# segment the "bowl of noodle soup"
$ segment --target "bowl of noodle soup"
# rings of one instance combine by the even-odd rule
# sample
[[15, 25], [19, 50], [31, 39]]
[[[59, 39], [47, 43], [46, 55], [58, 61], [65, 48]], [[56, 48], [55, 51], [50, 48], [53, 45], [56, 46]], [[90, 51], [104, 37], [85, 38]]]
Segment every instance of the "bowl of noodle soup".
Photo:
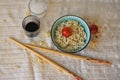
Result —
[[[63, 16], [56, 20], [53, 25], [51, 31], [51, 38], [55, 46], [60, 50], [64, 52], [71, 53], [79, 52], [80, 51], [84, 49], [88, 44], [90, 40], [90, 30], [86, 22], [81, 18], [77, 16], [71, 15], [65, 15], [67, 16]], [[63, 31], [66, 30], [67, 30], [67, 32]]]

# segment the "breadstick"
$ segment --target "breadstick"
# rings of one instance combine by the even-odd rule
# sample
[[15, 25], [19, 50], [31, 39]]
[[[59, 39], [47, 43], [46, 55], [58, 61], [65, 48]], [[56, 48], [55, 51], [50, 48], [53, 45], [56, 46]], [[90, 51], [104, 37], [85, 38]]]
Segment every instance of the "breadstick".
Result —
[[53, 50], [45, 48], [44, 48], [37, 46], [29, 44], [25, 44], [26, 46], [37, 49], [47, 52], [50, 52], [56, 54], [67, 56], [78, 59], [92, 62], [99, 63], [100, 64], [111, 65], [111, 63], [110, 62], [101, 60], [95, 59], [88, 57], [81, 56], [79, 55], [80, 56], [77, 55], [66, 53]]
[[58, 64], [52, 60], [43, 55], [29, 47], [22, 43], [13, 38], [11, 38], [9, 39], [18, 45], [28, 50], [33, 53], [40, 58], [44, 60], [54, 66], [58, 69], [67, 73], [77, 80], [82, 80], [82, 78], [73, 73], [67, 69], [62, 66]]

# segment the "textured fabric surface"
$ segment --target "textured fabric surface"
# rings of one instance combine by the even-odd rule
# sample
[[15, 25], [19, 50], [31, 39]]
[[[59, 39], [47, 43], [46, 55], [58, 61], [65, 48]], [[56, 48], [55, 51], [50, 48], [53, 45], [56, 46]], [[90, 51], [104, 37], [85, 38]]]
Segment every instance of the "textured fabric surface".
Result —
[[28, 9], [28, 0], [20, 1], [22, 0], [0, 0], [0, 80], [74, 80], [73, 78], [65, 73], [58, 70], [48, 63], [40, 59], [39, 59], [31, 53], [24, 49], [9, 41], [8, 38], [10, 37], [14, 37], [21, 41], [25, 43], [29, 43], [34, 44], [53, 49], [56, 49], [52, 42], [50, 37], [45, 35], [48, 33], [52, 26], [55, 20], [64, 15], [66, 15], [70, 14], [79, 16], [83, 18], [87, 21], [90, 22], [94, 21], [99, 25], [102, 30], [101, 33], [103, 35], [98, 37], [96, 44], [95, 43], [92, 48], [90, 43], [85, 49], [80, 52], [74, 54], [80, 55], [106, 60], [112, 62], [112, 66], [107, 66], [94, 63], [88, 62], [82, 60], [74, 59], [69, 57], [56, 55], [54, 54], [50, 54], [48, 51], [47, 53], [40, 51], [40, 53], [50, 58], [66, 68], [82, 77], [85, 80], [119, 80], [120, 76], [120, 53], [119, 55], [120, 49], [120, 30], [119, 32], [120, 26], [120, 0], [47, 0], [48, 7], [46, 15], [42, 18], [39, 20], [41, 21], [40, 34], [36, 37], [31, 39], [26, 36], [22, 28], [22, 21], [25, 16], [26, 16]]

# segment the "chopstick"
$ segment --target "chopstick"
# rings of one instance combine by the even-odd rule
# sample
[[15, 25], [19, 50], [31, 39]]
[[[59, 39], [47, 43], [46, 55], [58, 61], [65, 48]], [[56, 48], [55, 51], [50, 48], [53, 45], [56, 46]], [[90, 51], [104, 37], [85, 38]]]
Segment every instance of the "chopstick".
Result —
[[11, 37], [10, 38], [11, 42], [12, 41], [23, 48], [24, 48], [33, 53], [40, 58], [44, 60], [54, 66], [58, 69], [65, 72], [70, 75], [74, 78], [76, 79], [74, 80], [82, 80], [82, 78], [73, 73], [67, 69], [57, 63], [43, 55], [29, 47], [15, 39]]
[[112, 64], [108, 61], [106, 61], [92, 58], [88, 57], [80, 56], [81, 55], [77, 56], [79, 55], [70, 54], [66, 53], [53, 50], [45, 48], [44, 48], [37, 46], [29, 44], [25, 44], [26, 46], [37, 49], [47, 52], [48, 52], [61, 55], [68, 56], [73, 58], [87, 61], [92, 62], [93, 62], [106, 65], [110, 66]]

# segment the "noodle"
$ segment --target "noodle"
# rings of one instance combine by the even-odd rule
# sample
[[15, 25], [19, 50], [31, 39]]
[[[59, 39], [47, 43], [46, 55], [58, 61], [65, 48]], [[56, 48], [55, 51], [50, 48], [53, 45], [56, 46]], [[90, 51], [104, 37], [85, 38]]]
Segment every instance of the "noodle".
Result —
[[[82, 25], [77, 22], [79, 21], [70, 20], [69, 21], [63, 22], [60, 24], [58, 26], [55, 33], [55, 40], [57, 44], [59, 44], [60, 47], [65, 49], [66, 50], [74, 50], [81, 46], [83, 46], [85, 42], [86, 38], [86, 34], [83, 27], [81, 26]], [[72, 30], [72, 35], [71, 35], [68, 37], [62, 36], [62, 30], [65, 26], [66, 28], [66, 26], [71, 28]]]

